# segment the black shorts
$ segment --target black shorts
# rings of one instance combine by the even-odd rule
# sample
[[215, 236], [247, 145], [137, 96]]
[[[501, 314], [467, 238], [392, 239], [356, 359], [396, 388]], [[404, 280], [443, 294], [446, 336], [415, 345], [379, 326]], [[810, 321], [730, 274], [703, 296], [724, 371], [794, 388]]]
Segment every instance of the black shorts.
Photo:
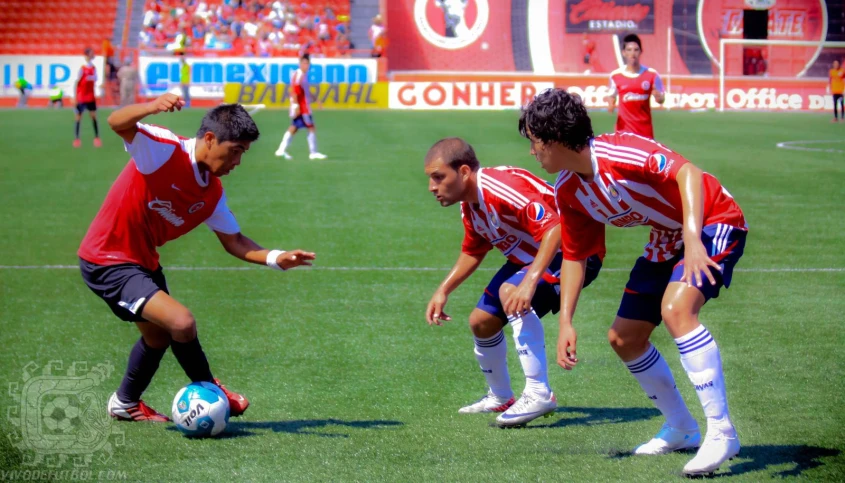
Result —
[[89, 288], [98, 296], [103, 299], [116, 316], [127, 322], [145, 322], [141, 316], [144, 306], [159, 289], [169, 294], [165, 277], [160, 266], [155, 272], [135, 264], [122, 264], [105, 266], [92, 263], [80, 258], [80, 266], [82, 277]]
[[78, 114], [82, 114], [86, 110], [93, 112], [96, 112], [97, 108], [96, 102], [94, 100], [93, 102], [77, 103], [75, 108]]

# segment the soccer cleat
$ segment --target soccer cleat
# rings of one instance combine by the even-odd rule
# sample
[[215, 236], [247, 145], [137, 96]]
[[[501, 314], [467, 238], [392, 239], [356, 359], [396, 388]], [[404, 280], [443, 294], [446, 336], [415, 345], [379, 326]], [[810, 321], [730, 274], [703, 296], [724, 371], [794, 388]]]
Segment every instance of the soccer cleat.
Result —
[[286, 151], [282, 150], [278, 150], [274, 153], [276, 157], [282, 157], [287, 160], [289, 160], [293, 159]]
[[213, 383], [219, 387], [224, 393], [229, 401], [230, 409], [230, 416], [233, 417], [239, 416], [243, 414], [249, 406], [249, 401], [244, 396], [228, 390], [218, 379], [214, 379]]
[[327, 156], [323, 154], [318, 152], [314, 152], [309, 155], [309, 159], [312, 160], [322, 160], [327, 159]]
[[704, 441], [694, 458], [685, 465], [682, 473], [686, 476], [700, 476], [712, 474], [725, 462], [738, 455], [740, 449], [740, 445], [735, 429], [731, 428], [727, 431], [715, 430], [707, 432], [705, 436]]
[[634, 455], [661, 455], [685, 449], [699, 447], [701, 440], [700, 432], [697, 428], [692, 430], [686, 431], [674, 428], [665, 423], [657, 434], [649, 441], [637, 447], [633, 452]]
[[133, 403], [124, 403], [119, 400], [115, 391], [110, 397], [108, 403], [108, 410], [111, 417], [123, 421], [138, 421], [161, 422], [169, 422], [170, 418], [156, 411], [141, 401]]
[[94, 138], [93, 143], [94, 147], [102, 147], [102, 143], [100, 139], [101, 138]]
[[78, 148], [81, 147], [81, 140], [79, 139], [75, 139], [73, 142], [73, 146], [74, 148]]
[[513, 397], [508, 398], [496, 396], [492, 392], [488, 392], [486, 395], [474, 403], [463, 407], [458, 410], [459, 414], [473, 414], [497, 412], [501, 412], [505, 411], [513, 405], [515, 401]]
[[524, 427], [529, 422], [543, 416], [550, 416], [557, 408], [557, 403], [556, 398], [552, 392], [549, 398], [545, 399], [533, 393], [525, 392], [516, 403], [496, 418], [497, 427], [504, 428]]

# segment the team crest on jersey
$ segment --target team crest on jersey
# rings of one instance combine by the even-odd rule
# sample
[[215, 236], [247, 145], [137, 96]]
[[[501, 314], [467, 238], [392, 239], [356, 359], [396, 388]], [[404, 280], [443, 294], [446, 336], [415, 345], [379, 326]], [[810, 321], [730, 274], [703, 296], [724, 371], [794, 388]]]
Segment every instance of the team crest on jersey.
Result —
[[641, 86], [644, 91], [648, 91], [651, 85], [649, 81], [643, 81], [641, 85]]
[[654, 154], [653, 157], [656, 163], [657, 172], [663, 172], [667, 165], [667, 159], [664, 155], [657, 153], [659, 154]]
[[192, 214], [200, 210], [204, 207], [205, 203], [202, 201], [199, 202], [194, 204], [189, 208], [188, 213]]
[[621, 198], [619, 193], [615, 186], [609, 183], [608, 187], [608, 191], [610, 195], [614, 198], [618, 200]]
[[497, 229], [500, 229], [500, 222], [496, 212], [492, 207], [488, 207], [490, 225]]
[[529, 215], [535, 222], [539, 222], [543, 220], [546, 216], [546, 212], [545, 208], [539, 202], [534, 202], [529, 205], [528, 210]]

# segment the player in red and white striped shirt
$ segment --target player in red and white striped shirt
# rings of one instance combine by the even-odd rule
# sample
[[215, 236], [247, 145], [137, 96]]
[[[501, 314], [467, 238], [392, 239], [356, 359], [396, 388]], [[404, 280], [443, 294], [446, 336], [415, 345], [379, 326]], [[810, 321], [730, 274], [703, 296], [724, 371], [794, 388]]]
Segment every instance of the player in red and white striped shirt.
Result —
[[739, 441], [728, 411], [719, 349], [707, 329], [699, 323], [698, 313], [707, 300], [718, 296], [720, 288], [730, 286], [733, 268], [743, 253], [747, 228], [741, 209], [717, 179], [657, 142], [627, 132], [595, 137], [586, 109], [579, 97], [555, 88], [541, 93], [524, 110], [519, 122], [520, 132], [531, 141], [531, 152], [548, 173], [559, 173], [555, 188], [562, 224], [561, 314], [557, 356], [559, 364], [570, 370], [576, 363], [576, 336], [572, 323], [587, 255], [604, 248], [605, 224], [621, 227], [651, 226], [651, 235], [645, 251], [632, 270], [617, 315], [608, 335], [611, 345], [667, 420], [655, 438], [635, 449], [634, 454], [658, 454], [699, 446], [701, 438], [697, 423], [685, 406], [666, 362], [648, 339], [662, 318], [680, 350], [682, 364], [697, 391], [707, 419], [707, 433], [695, 458], [684, 467], [685, 475], [709, 474], [739, 452]]
[[[557, 404], [548, 382], [543, 329], [540, 318], [550, 311], [557, 312], [559, 300], [560, 233], [559, 220], [554, 208], [553, 189], [544, 180], [523, 169], [511, 167], [481, 168], [472, 147], [461, 138], [448, 138], [435, 143], [426, 156], [425, 171], [429, 178], [429, 188], [443, 207], [460, 202], [465, 234], [460, 257], [428, 304], [426, 316], [429, 323], [439, 325], [441, 320], [451, 320], [443, 311], [449, 295], [478, 268], [487, 253], [495, 247], [508, 259], [489, 284], [468, 320], [475, 339], [475, 354], [488, 383], [488, 393], [478, 401], [461, 409], [460, 413], [504, 412], [496, 419], [500, 427], [519, 426], [555, 410]], [[505, 338], [502, 329], [509, 320], [512, 326], [514, 340], [526, 378], [526, 386], [521, 398], [514, 404], [507, 367]], [[590, 258], [590, 268], [585, 285], [595, 279], [602, 261], [598, 256]]]
[[283, 157], [288, 160], [293, 159], [291, 155], [287, 153], [287, 149], [293, 137], [299, 129], [308, 129], [307, 139], [310, 153], [308, 159], [315, 160], [326, 159], [326, 156], [317, 150], [316, 128], [312, 115], [310, 85], [307, 79], [311, 63], [309, 54], [305, 53], [300, 59], [299, 63], [300, 67], [292, 74], [290, 88], [291, 95], [290, 100], [290, 111], [291, 125], [284, 135], [279, 147], [275, 153], [276, 157]]

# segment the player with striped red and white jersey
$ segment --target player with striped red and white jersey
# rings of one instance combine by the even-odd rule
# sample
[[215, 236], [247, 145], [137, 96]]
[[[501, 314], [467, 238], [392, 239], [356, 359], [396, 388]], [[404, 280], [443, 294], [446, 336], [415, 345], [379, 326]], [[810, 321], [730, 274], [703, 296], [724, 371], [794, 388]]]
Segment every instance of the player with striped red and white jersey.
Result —
[[[610, 344], [666, 419], [666, 423], [653, 439], [633, 450], [635, 455], [658, 454], [700, 446], [696, 456], [683, 468], [686, 475], [710, 474], [739, 452], [739, 441], [728, 411], [720, 352], [710, 332], [697, 320], [700, 309], [709, 299], [717, 297], [722, 286], [729, 287], [733, 270], [744, 250], [747, 226], [741, 209], [717, 179], [658, 142], [626, 132], [594, 137], [586, 108], [579, 97], [555, 88], [539, 94], [523, 111], [519, 124], [520, 133], [531, 141], [531, 152], [548, 173], [559, 173], [555, 187], [556, 201], [561, 216], [562, 250], [560, 331], [557, 350], [558, 364], [569, 370], [577, 363], [576, 334], [572, 324], [587, 256], [605, 248], [605, 225], [622, 227], [651, 226], [650, 241], [632, 270], [615, 320], [608, 334]], [[697, 423], [681, 398], [668, 365], [648, 338], [663, 319], [679, 350], [682, 364], [697, 391], [707, 419], [707, 433], [702, 443]]]
[[311, 63], [309, 54], [305, 53], [299, 60], [299, 68], [291, 75], [290, 88], [290, 111], [291, 125], [284, 135], [279, 147], [275, 153], [276, 157], [282, 157], [289, 160], [294, 158], [286, 151], [293, 137], [299, 129], [308, 129], [307, 139], [310, 153], [308, 159], [315, 160], [327, 159], [325, 155], [318, 152], [317, 148], [316, 129], [312, 115], [310, 85], [308, 81], [308, 75]]
[[[551, 186], [542, 179], [523, 169], [511, 167], [481, 168], [472, 147], [460, 138], [449, 138], [437, 142], [426, 155], [425, 170], [429, 178], [429, 189], [444, 207], [460, 202], [465, 234], [459, 259], [428, 304], [426, 316], [429, 324], [440, 325], [440, 320], [451, 320], [443, 311], [449, 295], [477, 269], [488, 252], [497, 247], [508, 260], [487, 286], [469, 320], [475, 339], [475, 354], [488, 383], [488, 393], [478, 401], [460, 409], [460, 413], [504, 412], [496, 419], [500, 427], [519, 426], [555, 410], [557, 404], [548, 382], [543, 329], [539, 318], [550, 311], [557, 312], [559, 305], [560, 229], [558, 216], [554, 208], [554, 194]], [[509, 321], [513, 329], [513, 336], [526, 378], [526, 386], [521, 398], [514, 403], [507, 367], [507, 351], [503, 328]], [[590, 266], [584, 285], [589, 284], [597, 275], [601, 265], [601, 257], [590, 257]]]

